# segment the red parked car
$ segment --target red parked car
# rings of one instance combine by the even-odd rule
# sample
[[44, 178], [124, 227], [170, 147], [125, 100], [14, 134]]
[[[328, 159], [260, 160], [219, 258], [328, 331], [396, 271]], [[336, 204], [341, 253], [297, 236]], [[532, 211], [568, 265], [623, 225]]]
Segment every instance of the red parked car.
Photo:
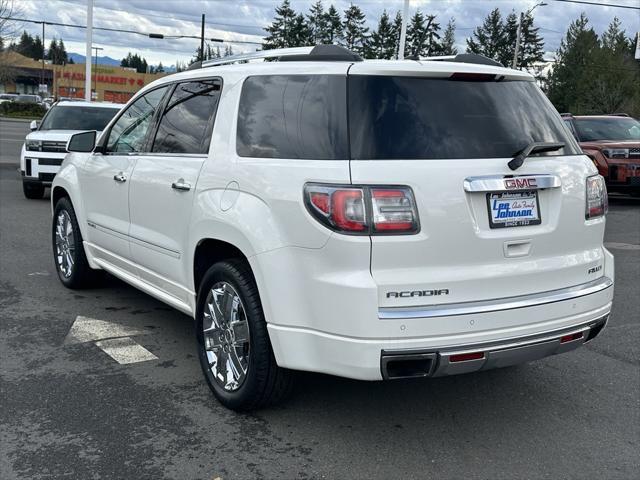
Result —
[[605, 178], [607, 186], [609, 192], [629, 193], [635, 196], [640, 196], [640, 122], [625, 114], [577, 116], [569, 114], [562, 114], [563, 119], [573, 134], [579, 142], [582, 149], [595, 163], [601, 175]]

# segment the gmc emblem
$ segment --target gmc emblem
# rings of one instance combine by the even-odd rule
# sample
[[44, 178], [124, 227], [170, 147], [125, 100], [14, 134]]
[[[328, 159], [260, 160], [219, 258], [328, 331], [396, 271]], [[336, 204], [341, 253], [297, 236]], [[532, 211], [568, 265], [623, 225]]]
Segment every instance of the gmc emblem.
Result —
[[537, 188], [537, 182], [535, 178], [510, 178], [504, 180], [505, 188], [509, 190], [514, 189], [520, 189]]

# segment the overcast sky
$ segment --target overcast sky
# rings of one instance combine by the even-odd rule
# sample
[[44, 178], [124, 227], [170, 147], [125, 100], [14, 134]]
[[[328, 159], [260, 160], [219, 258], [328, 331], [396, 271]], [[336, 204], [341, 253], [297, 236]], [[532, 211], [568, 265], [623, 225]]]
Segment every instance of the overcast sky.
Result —
[[[264, 33], [263, 28], [273, 20], [275, 6], [281, 5], [281, 0], [94, 0], [94, 26], [141, 31], [145, 33], [161, 33], [165, 35], [200, 35], [200, 14], [206, 13], [206, 37], [260, 42]], [[628, 35], [640, 30], [640, 10], [563, 3], [552, 0], [545, 0], [548, 4], [535, 10], [535, 22], [544, 38], [546, 52], [554, 52], [570, 22], [585, 11], [597, 33], [603, 32], [614, 16], [620, 18]], [[100, 54], [120, 59], [130, 51], [141, 54], [152, 64], [172, 65], [177, 60], [185, 61], [192, 57], [200, 42], [193, 39], [151, 39], [135, 34], [94, 31], [93, 45], [105, 48]], [[535, 4], [536, 0], [411, 0], [410, 13], [420, 10], [437, 16], [443, 26], [453, 16], [457, 24], [456, 41], [464, 49], [464, 40], [492, 9], [499, 7], [504, 15], [514, 10], [518, 12], [529, 8]], [[22, 18], [86, 25], [86, 0], [14, 0], [22, 11]], [[359, 5], [366, 15], [369, 27], [373, 30], [384, 8], [393, 14], [403, 8], [403, 0], [323, 0], [326, 9], [332, 3], [342, 12], [352, 3]], [[45, 34], [47, 47], [53, 36], [64, 39], [68, 51], [84, 54], [85, 30], [74, 28], [47, 26]], [[314, 0], [291, 0], [292, 6], [296, 11], [306, 13]], [[231, 43], [235, 52], [254, 50], [260, 45]], [[640, 0], [606, 0], [605, 3], [640, 6]], [[33, 34], [41, 34], [41, 25], [24, 23], [24, 28]]]

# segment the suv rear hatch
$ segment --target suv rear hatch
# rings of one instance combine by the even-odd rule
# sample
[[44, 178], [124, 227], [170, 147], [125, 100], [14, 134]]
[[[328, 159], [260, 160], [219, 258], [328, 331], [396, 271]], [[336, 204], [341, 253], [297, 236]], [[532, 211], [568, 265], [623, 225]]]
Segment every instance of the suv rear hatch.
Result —
[[[353, 185], [405, 185], [412, 188], [420, 221], [419, 233], [411, 235], [372, 235], [371, 273], [379, 288], [379, 307], [403, 307], [489, 300], [555, 290], [585, 283], [602, 276], [604, 217], [585, 219], [585, 180], [596, 172], [565, 127], [558, 113], [528, 75], [504, 69], [442, 62], [402, 67], [365, 62], [353, 65], [349, 72], [349, 121], [351, 149], [351, 175]], [[507, 162], [533, 142], [562, 142], [565, 147], [526, 158], [522, 166], [512, 171]]]

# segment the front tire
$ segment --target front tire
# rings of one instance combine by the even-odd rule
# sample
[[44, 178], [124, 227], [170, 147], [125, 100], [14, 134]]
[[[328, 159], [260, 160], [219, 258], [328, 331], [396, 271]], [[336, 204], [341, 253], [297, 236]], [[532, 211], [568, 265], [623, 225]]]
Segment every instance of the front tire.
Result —
[[282, 401], [292, 390], [292, 372], [278, 367], [272, 350], [257, 288], [252, 272], [245, 261], [235, 259], [214, 264], [205, 274], [200, 287], [197, 303], [196, 328], [198, 354], [205, 378], [214, 395], [225, 407], [238, 411], [253, 410]]
[[62, 197], [56, 204], [54, 211], [52, 226], [52, 246], [56, 271], [60, 280], [67, 288], [74, 289], [86, 288], [93, 285], [98, 275], [97, 271], [91, 269], [88, 263], [84, 249], [82, 237], [71, 201], [66, 197]]
[[45, 189], [44, 185], [42, 183], [28, 182], [23, 181], [23, 190], [24, 196], [28, 199], [42, 199], [44, 195]]

